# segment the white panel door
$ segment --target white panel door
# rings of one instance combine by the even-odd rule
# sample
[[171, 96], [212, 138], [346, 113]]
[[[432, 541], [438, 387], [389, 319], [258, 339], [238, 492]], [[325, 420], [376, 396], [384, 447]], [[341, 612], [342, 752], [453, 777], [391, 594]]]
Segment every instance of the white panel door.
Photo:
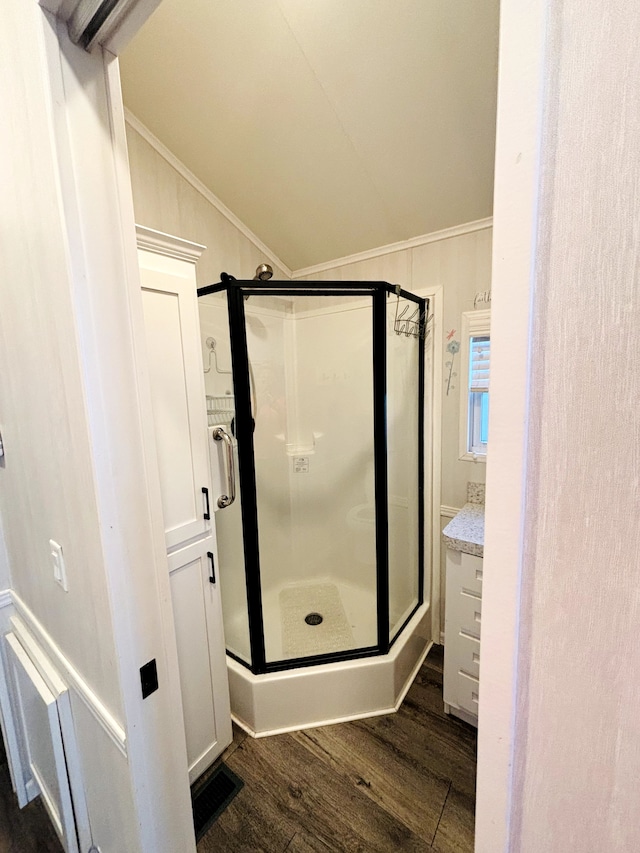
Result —
[[146, 337], [161, 483], [171, 486], [162, 490], [162, 498], [167, 548], [170, 549], [198, 536], [206, 535], [210, 528], [210, 518], [207, 452], [206, 411], [195, 287], [195, 274], [188, 278], [142, 267], [141, 274]]
[[6, 636], [7, 658], [10, 668], [26, 761], [50, 818], [64, 848], [67, 853], [77, 853], [78, 845], [69, 783], [56, 700], [13, 632]]
[[225, 656], [217, 651], [224, 646], [215, 544], [213, 536], [169, 554], [170, 582], [176, 632], [190, 779], [192, 783], [210, 765], [232, 739], [232, 734]]

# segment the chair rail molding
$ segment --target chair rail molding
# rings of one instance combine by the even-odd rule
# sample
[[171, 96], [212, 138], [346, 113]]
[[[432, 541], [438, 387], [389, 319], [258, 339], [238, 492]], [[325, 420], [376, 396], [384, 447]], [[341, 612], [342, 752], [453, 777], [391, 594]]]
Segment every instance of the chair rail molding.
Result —
[[[32, 636], [31, 642], [35, 641], [45, 655], [56, 668], [65, 684], [76, 693], [122, 754], [127, 756], [127, 741], [125, 731], [119, 723], [60, 649], [39, 621], [15, 591], [10, 591], [11, 600], [18, 615]], [[24, 638], [24, 631], [19, 620], [15, 621], [14, 632], [29, 644], [30, 637]]]

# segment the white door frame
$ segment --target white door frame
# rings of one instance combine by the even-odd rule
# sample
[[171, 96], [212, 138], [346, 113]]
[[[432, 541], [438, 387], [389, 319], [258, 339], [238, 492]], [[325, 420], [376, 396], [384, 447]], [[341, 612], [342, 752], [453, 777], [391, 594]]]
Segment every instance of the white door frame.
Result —
[[479, 719], [476, 818], [476, 853], [497, 853], [511, 849], [512, 776], [518, 676], [517, 659], [520, 625], [520, 581], [523, 550], [529, 398], [529, 358], [536, 229], [536, 212], [539, 189], [539, 161], [546, 36], [546, 0], [501, 0], [498, 103], [493, 238], [491, 337], [491, 378], [490, 443], [487, 465]]

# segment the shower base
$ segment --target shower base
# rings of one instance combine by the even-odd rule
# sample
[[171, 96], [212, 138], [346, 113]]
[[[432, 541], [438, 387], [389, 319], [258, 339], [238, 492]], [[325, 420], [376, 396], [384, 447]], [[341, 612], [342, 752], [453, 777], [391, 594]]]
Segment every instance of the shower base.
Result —
[[[419, 608], [396, 641], [388, 654], [336, 663], [304, 667], [256, 676], [232, 658], [227, 657], [232, 717], [236, 723], [254, 737], [259, 737], [395, 712], [400, 705], [431, 646], [429, 604], [424, 604]], [[369, 629], [361, 625], [353, 631], [358, 648], [361, 644], [359, 640]], [[278, 632], [282, 643], [282, 627]]]
[[[368, 589], [336, 580], [330, 577], [323, 577], [312, 582], [276, 585], [265, 590], [263, 598], [265, 648], [267, 660], [274, 661], [366, 647], [376, 644], [377, 636], [375, 593]], [[305, 616], [317, 612], [322, 618], [322, 622], [316, 625], [305, 622]]]

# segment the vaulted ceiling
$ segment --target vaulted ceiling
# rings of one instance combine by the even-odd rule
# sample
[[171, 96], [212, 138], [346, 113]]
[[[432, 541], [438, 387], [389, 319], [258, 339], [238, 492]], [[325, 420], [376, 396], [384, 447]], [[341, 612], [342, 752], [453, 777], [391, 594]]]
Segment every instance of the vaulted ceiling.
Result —
[[497, 71], [498, 0], [165, 0], [120, 58], [124, 101], [133, 114], [293, 270], [491, 215], [492, 208]]

